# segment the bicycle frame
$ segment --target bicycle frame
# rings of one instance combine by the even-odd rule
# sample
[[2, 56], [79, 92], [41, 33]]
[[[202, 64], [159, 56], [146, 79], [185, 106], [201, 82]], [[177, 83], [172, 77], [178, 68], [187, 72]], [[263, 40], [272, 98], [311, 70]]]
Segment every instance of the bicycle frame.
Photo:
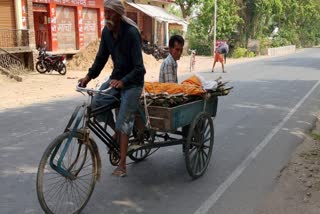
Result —
[[101, 113], [109, 111], [119, 106], [119, 103], [117, 103], [113, 105], [102, 106], [92, 110], [91, 106], [87, 106], [87, 114], [85, 123], [85, 127], [87, 127], [104, 143], [110, 150], [115, 151], [120, 154], [120, 149], [118, 144], [113, 140], [112, 136], [108, 133], [106, 128], [105, 128], [96, 120], [96, 116]]
[[[64, 169], [61, 164], [65, 156], [72, 139], [75, 133], [79, 130], [83, 131], [84, 136], [83, 143], [89, 142], [89, 136], [91, 131], [108, 147], [110, 151], [115, 152], [120, 156], [120, 148], [118, 143], [114, 141], [112, 137], [107, 131], [107, 127], [108, 126], [104, 127], [97, 121], [96, 116], [102, 113], [112, 110], [120, 106], [120, 102], [116, 102], [111, 105], [105, 105], [94, 109], [93, 110], [91, 106], [93, 94], [88, 92], [89, 96], [89, 101], [79, 106], [77, 106], [70, 119], [64, 131], [65, 132], [71, 131], [67, 141], [67, 142], [64, 146], [58, 160], [57, 164], [54, 164], [53, 161], [57, 153], [61, 146], [56, 147], [50, 159], [50, 166], [57, 172], [65, 177], [72, 179], [76, 179], [77, 173], [81, 170], [81, 166], [75, 173], [71, 173], [70, 169]], [[139, 106], [139, 114], [145, 126], [147, 120], [144, 113]], [[75, 158], [74, 162], [77, 162], [78, 157]], [[82, 120], [82, 126], [80, 123]], [[79, 150], [77, 157], [80, 152]]]

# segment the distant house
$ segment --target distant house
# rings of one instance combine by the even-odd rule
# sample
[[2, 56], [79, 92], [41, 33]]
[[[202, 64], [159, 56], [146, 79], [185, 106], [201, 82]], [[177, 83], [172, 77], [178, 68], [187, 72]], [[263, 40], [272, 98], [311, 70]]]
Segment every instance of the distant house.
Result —
[[186, 32], [188, 23], [181, 18], [175, 16], [167, 12], [169, 5], [175, 0], [155, 0], [151, 1], [145, 0], [138, 0], [134, 1], [126, 1], [127, 8], [126, 6], [127, 16], [129, 17], [137, 23], [140, 29], [145, 35], [148, 41], [152, 44], [157, 44], [161, 46], [168, 46], [169, 34], [170, 30], [179, 30], [182, 32]]
[[[33, 4], [33, 8], [34, 26], [36, 45], [41, 46], [45, 40], [48, 45], [48, 50], [70, 53], [84, 47], [101, 36], [101, 31], [104, 26], [104, 17], [103, 0], [32, 0]], [[182, 19], [170, 14], [165, 10], [172, 1], [170, 0], [142, 0], [140, 1], [127, 1], [125, 4], [127, 13], [125, 14], [137, 23], [141, 31], [143, 31], [151, 43], [156, 43], [163, 46], [168, 45], [169, 29], [180, 29], [185, 32], [188, 24]]]
[[33, 51], [35, 47], [34, 35], [33, 26], [33, 22], [28, 21], [33, 19], [32, 12], [30, 13], [27, 11], [32, 11], [32, 5], [31, 1], [27, 0], [1, 0], [0, 3], [0, 67], [7, 68], [9, 61], [11, 65], [20, 61], [24, 65], [31, 68], [33, 67]]
[[0, 55], [0, 65], [1, 63], [1, 56], [13, 54], [22, 60], [26, 66], [33, 68], [36, 53], [35, 48], [43, 46], [45, 41], [48, 51], [58, 52], [66, 54], [76, 52], [91, 42], [98, 39], [101, 35], [101, 31], [104, 25], [104, 17], [103, 0], [1, 0], [0, 5]]
[[[37, 53], [35, 48], [41, 47], [46, 41], [47, 51], [58, 52], [65, 54], [73, 54], [101, 36], [101, 32], [104, 26], [104, 15], [103, 0], [0, 0], [0, 65], [1, 63], [1, 54], [9, 52], [22, 60], [26, 66], [33, 67], [35, 57]], [[142, 0], [130, 1], [130, 0], [125, 3], [128, 17], [135, 21], [150, 43], [164, 46], [168, 46], [169, 33], [172, 29], [183, 31], [187, 31], [187, 22], [180, 18], [170, 14], [166, 10], [174, 0]]]

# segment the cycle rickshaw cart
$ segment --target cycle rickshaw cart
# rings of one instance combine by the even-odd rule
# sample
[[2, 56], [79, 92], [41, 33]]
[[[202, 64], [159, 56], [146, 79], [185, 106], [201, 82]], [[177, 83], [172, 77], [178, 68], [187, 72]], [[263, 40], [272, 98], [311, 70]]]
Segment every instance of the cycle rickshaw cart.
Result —
[[[98, 181], [101, 173], [101, 160], [97, 145], [92, 136], [92, 132], [108, 147], [109, 159], [112, 165], [117, 165], [120, 158], [120, 149], [118, 144], [113, 140], [108, 128], [97, 122], [95, 116], [101, 112], [116, 108], [118, 104], [111, 106], [103, 106], [95, 109], [91, 109], [90, 105], [93, 95], [98, 93], [102, 94], [106, 93], [108, 89], [104, 90], [81, 88], [77, 87], [78, 91], [84, 92], [88, 93], [90, 102], [86, 102], [76, 108], [69, 121], [63, 133], [54, 139], [44, 152], [39, 165], [37, 176], [37, 193], [40, 204], [43, 210], [47, 213], [79, 213], [86, 205], [93, 191], [96, 181]], [[169, 146], [178, 145], [182, 145], [187, 170], [190, 176], [194, 179], [202, 176], [205, 172], [209, 163], [214, 143], [214, 132], [213, 119], [216, 115], [218, 100], [218, 96], [207, 92], [205, 98], [173, 107], [149, 106], [145, 105], [141, 107], [137, 116], [144, 121], [146, 125], [142, 128], [134, 126], [132, 134], [129, 139], [128, 151], [127, 156], [133, 161], [138, 162], [143, 160], [159, 148]]]

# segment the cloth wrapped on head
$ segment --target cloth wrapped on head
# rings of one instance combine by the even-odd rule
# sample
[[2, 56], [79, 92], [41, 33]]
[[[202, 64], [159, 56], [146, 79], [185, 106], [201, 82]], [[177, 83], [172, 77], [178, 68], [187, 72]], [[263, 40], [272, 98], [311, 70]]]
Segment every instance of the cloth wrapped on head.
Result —
[[122, 16], [123, 15], [125, 14], [125, 8], [123, 2], [119, 0], [105, 0], [104, 3], [104, 7], [107, 8], [111, 9], [117, 13]]
[[104, 3], [104, 8], [108, 8], [114, 11], [120, 15], [121, 15], [121, 19], [125, 22], [133, 26], [134, 27], [140, 32], [139, 28], [134, 21], [129, 18], [125, 16], [125, 9], [124, 2], [120, 0], [105, 0]]

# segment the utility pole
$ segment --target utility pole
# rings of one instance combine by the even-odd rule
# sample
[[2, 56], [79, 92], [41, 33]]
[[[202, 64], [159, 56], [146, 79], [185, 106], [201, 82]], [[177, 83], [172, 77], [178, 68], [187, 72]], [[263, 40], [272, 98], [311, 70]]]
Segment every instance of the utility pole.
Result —
[[215, 55], [216, 46], [216, 42], [217, 26], [217, 0], [215, 0], [214, 5], [214, 44], [213, 48], [214, 54], [212, 55]]

